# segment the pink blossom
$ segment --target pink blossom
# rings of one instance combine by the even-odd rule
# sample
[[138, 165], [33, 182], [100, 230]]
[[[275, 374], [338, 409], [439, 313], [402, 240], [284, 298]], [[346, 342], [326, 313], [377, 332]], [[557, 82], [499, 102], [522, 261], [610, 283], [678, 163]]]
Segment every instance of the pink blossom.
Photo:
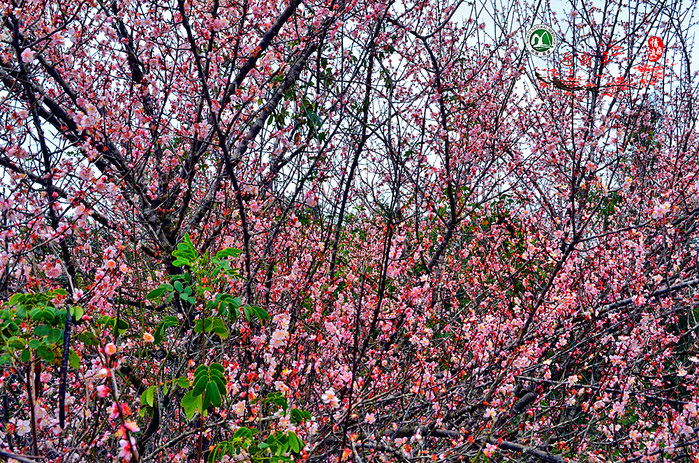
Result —
[[330, 390], [326, 390], [321, 396], [321, 400], [325, 403], [328, 404], [333, 408], [337, 408], [339, 405], [339, 399], [335, 394], [335, 393], [332, 389], [328, 389]]
[[127, 429], [132, 432], [136, 432], [140, 431], [140, 429], [138, 425], [134, 421], [126, 420], [124, 424], [124, 427]]
[[105, 345], [104, 352], [109, 356], [114, 355], [117, 351], [117, 347], [112, 343], [107, 343], [109, 344]]
[[7, 151], [9, 155], [15, 158], [20, 159], [24, 159], [28, 157], [28, 153], [25, 150], [18, 146], [10, 146]]
[[119, 416], [119, 412], [118, 405], [115, 403], [113, 403], [110, 409], [110, 413], [109, 415], [110, 419], [114, 420], [118, 418]]
[[318, 202], [317, 197], [314, 192], [310, 192], [306, 195], [305, 200], [305, 202], [307, 206], [312, 208], [316, 206], [317, 206]]
[[31, 49], [27, 48], [21, 54], [21, 58], [23, 63], [29, 63], [33, 61], [35, 57], [34, 53]]
[[236, 415], [240, 417], [241, 415], [242, 417], [245, 412], [245, 402], [243, 401], [238, 401], [233, 407], [233, 411]]
[[130, 442], [125, 439], [121, 439], [119, 442], [119, 452], [118, 456], [123, 459], [124, 462], [128, 462], [131, 461], [133, 450], [135, 444], [134, 442]]
[[100, 398], [107, 398], [110, 392], [110, 388], [108, 386], [104, 385], [100, 385], [95, 389], [97, 389], [97, 393]]
[[59, 277], [62, 273], [62, 269], [60, 263], [56, 262], [55, 263], [51, 263], [47, 264], [46, 269], [46, 275], [50, 278], [54, 279]]
[[[112, 403], [112, 405], [110, 408], [110, 416], [109, 414], [110, 419], [114, 420], [120, 417], [120, 412], [119, 408], [116, 403]], [[122, 403], [120, 408], [121, 410], [121, 414], [124, 418], [131, 415], [131, 410], [127, 403]]]
[[223, 19], [219, 18], [215, 18], [212, 22], [211, 24], [214, 31], [219, 31], [223, 29], [227, 26], [227, 21]]
[[487, 457], [491, 459], [497, 450], [497, 447], [491, 444], [486, 444], [485, 449], [484, 447], [483, 454]]
[[274, 331], [270, 340], [270, 346], [276, 348], [284, 346], [289, 335], [288, 331], [282, 329], [278, 329]]
[[16, 422], [14, 418], [11, 418], [11, 422], [14, 421], [16, 429], [16, 434], [20, 437], [21, 437], [27, 434], [31, 431], [30, 422], [29, 420], [16, 420]]
[[656, 205], [653, 210], [651, 216], [655, 219], [659, 219], [663, 217], [669, 212], [671, 205], [669, 202], [663, 202], [663, 203]]
[[593, 297], [597, 296], [599, 292], [596, 286], [591, 282], [587, 281], [584, 285], [584, 288], [587, 293]]

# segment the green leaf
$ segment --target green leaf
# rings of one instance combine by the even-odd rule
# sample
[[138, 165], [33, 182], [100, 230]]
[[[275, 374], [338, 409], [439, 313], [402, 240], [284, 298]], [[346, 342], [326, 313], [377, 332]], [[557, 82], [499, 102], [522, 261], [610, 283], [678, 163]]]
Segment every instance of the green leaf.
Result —
[[174, 283], [174, 287], [177, 292], [182, 293], [184, 290], [183, 284], [179, 281], [175, 281]]
[[192, 419], [196, 411], [202, 409], [202, 397], [199, 395], [194, 395], [191, 390], [181, 399], [181, 404], [185, 411], [186, 416], [188, 420]]
[[286, 410], [288, 406], [288, 402], [287, 402], [286, 398], [282, 397], [278, 397], [273, 400], [273, 402], [274, 404], [283, 409]]
[[189, 379], [185, 377], [180, 377], [175, 380], [176, 384], [181, 388], [187, 388], [191, 386], [191, 383]]
[[[207, 391], [201, 395], [202, 399], [202, 410], [208, 410], [211, 404], [211, 397], [208, 392], [208, 382], [207, 384]], [[217, 389], [215, 385], [211, 386], [215, 389]]]
[[192, 242], [188, 233], [185, 233], [184, 238], [184, 244], [186, 244], [188, 248], [194, 252], [196, 252], [195, 248]]
[[177, 317], [171, 316], [166, 316], [161, 320], [156, 329], [154, 335], [154, 342], [156, 345], [161, 343], [163, 339], [165, 334], [165, 330], [167, 327], [176, 326], [180, 323]]
[[34, 332], [35, 336], [42, 337], [48, 335], [51, 329], [51, 328], [46, 325], [39, 325], [34, 328]]
[[83, 308], [78, 306], [74, 306], [70, 308], [71, 316], [73, 320], [81, 320], [84, 315], [85, 312]]
[[197, 259], [197, 254], [195, 250], [182, 243], [177, 245], [177, 250], [173, 251], [172, 255], [189, 263], [190, 264]]
[[234, 433], [233, 438], [249, 438], [253, 436], [252, 430], [246, 427], [241, 427]]
[[76, 352], [75, 351], [71, 349], [69, 353], [68, 361], [70, 367], [76, 370], [79, 370], [80, 366], [80, 359]]
[[157, 288], [148, 293], [146, 297], [149, 299], [155, 299], [160, 297], [166, 293], [166, 292], [171, 291], [173, 290], [173, 286], [168, 284], [162, 284]]
[[203, 409], [208, 409], [211, 403], [212, 404], [217, 407], [221, 405], [222, 401], [218, 386], [214, 381], [208, 383], [204, 400], [203, 405]]
[[177, 317], [173, 316], [167, 316], [162, 319], [160, 323], [164, 325], [163, 326], [167, 327], [176, 326], [180, 323]]
[[12, 336], [7, 342], [8, 346], [13, 350], [17, 350], [22, 349], [25, 347], [25, 341], [22, 339], [16, 336]]
[[31, 360], [31, 351], [28, 349], [23, 349], [21, 353], [20, 358], [22, 362], [27, 363]]
[[224, 446], [220, 443], [215, 446], [215, 448], [209, 453], [208, 462], [209, 463], [213, 463], [217, 461], [226, 454], [226, 450]]
[[202, 406], [201, 410], [203, 415], [211, 405], [220, 406], [222, 402], [222, 396], [226, 394], [226, 387], [225, 389], [226, 380], [223, 374], [224, 370], [222, 365], [215, 363], [208, 367], [202, 365], [197, 368], [194, 374], [195, 378], [193, 382], [193, 388], [190, 392], [193, 396], [202, 397]]
[[154, 344], [158, 345], [159, 344], [161, 343], [164, 337], [165, 326], [161, 324], [159, 324], [154, 333]]
[[218, 376], [213, 375], [211, 378], [210, 383], [212, 382], [216, 385], [221, 396], [223, 396], [226, 394], [226, 390], [225, 385], [226, 381], [225, 378]]
[[50, 307], [45, 307], [41, 308], [34, 308], [29, 312], [29, 316], [35, 321], [39, 321], [43, 320], [50, 324], [54, 323], [56, 314], [54, 309]]
[[17, 305], [24, 302], [26, 298], [28, 295], [21, 293], [16, 293], [10, 297], [9, 302], [12, 305]]
[[266, 310], [262, 308], [257, 306], [252, 306], [253, 310], [254, 310], [257, 317], [260, 321], [265, 321], [270, 320], [270, 316]]
[[216, 253], [216, 258], [221, 259], [223, 259], [227, 257], [234, 257], [234, 258], [241, 254], [242, 251], [238, 249], [232, 248], [227, 248], [222, 250], [221, 250]]
[[192, 391], [193, 395], [201, 395], [207, 388], [209, 383], [209, 379], [208, 375], [203, 375], [194, 380], [194, 387]]
[[205, 379], [209, 377], [209, 372], [208, 370], [205, 366], [204, 369], [201, 371], [195, 373], [194, 378], [192, 382], [193, 386], [197, 381], [202, 378], [206, 378]]
[[298, 424], [306, 420], [311, 420], [311, 415], [308, 411], [296, 408], [293, 408], [290, 413], [290, 418], [293, 424]]
[[84, 343], [85, 345], [94, 346], [98, 346], [99, 342], [96, 336], [90, 332], [85, 331], [87, 332], [83, 332], [78, 335], [78, 339]]
[[211, 331], [218, 335], [221, 339], [225, 339], [229, 336], [229, 332], [224, 322], [219, 318], [215, 318], [213, 321], [213, 325]]
[[303, 449], [304, 445], [303, 441], [294, 433], [294, 432], [290, 431], [288, 432], [289, 444], [291, 449], [294, 453], [298, 454]]
[[112, 327], [115, 335], [120, 334], [124, 334], [130, 325], [123, 319], [118, 319], [115, 317], [107, 316], [103, 316], [98, 319], [98, 324], [103, 324], [107, 327]]
[[189, 247], [183, 243], [177, 244], [177, 249], [172, 253], [174, 257], [175, 256], [183, 259], [189, 261], [195, 260], [197, 256], [195, 252]]
[[148, 388], [146, 398], [147, 404], [151, 407], [153, 407], [155, 402], [155, 395], [157, 391], [157, 389], [155, 385], [153, 385]]
[[[176, 260], [172, 263], [176, 266], [182, 266], [186, 265], [191, 267], [193, 264], [194, 256], [188, 252], [186, 252], [181, 250], [177, 250], [172, 253]], [[177, 264], [180, 263], [180, 265]]]
[[40, 346], [37, 350], [37, 354], [40, 358], [49, 363], [53, 363], [55, 359], [55, 355], [51, 349], [50, 349], [46, 346]]
[[52, 328], [47, 336], [46, 341], [49, 344], [56, 344], [60, 342], [63, 338], [64, 330], [59, 328]]
[[146, 404], [150, 407], [154, 407], [156, 389], [157, 389], [155, 385], [152, 385], [142, 393], [141, 398], [141, 404]]

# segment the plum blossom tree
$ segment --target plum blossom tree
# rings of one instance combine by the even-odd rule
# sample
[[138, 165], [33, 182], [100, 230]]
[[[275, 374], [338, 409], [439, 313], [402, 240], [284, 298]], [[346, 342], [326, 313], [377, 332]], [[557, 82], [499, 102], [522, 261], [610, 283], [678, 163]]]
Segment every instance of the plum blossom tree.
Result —
[[[158, 0], [10, 0], [0, 3], [0, 165], [2, 170], [0, 276], [0, 457], [29, 462], [292, 461], [520, 461], [524, 462], [699, 461], [697, 217], [699, 213], [697, 78], [692, 66], [694, 5], [680, 0], [571, 2], [558, 17], [547, 2], [323, 0], [300, 1]], [[561, 41], [553, 55], [536, 59], [524, 49], [525, 32], [535, 23], [550, 24]], [[646, 59], [650, 36], [660, 36], [666, 48], [659, 62]]]

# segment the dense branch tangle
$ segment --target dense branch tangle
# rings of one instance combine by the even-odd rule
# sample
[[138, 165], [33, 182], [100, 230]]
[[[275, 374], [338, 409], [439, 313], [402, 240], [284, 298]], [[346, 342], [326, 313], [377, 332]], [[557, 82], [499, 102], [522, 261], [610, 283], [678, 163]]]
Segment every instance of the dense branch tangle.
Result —
[[[0, 453], [21, 460], [86, 460], [162, 461], [203, 458], [243, 426], [269, 433], [294, 429], [308, 445], [299, 455], [314, 461], [525, 461], [692, 460], [697, 423], [697, 192], [696, 79], [685, 67], [664, 65], [664, 80], [650, 84], [643, 48], [649, 35], [659, 35], [683, 63], [688, 61], [691, 13], [679, 2], [569, 4], [557, 21], [540, 3], [503, 5], [467, 2], [98, 0], [73, 4], [51, 0], [13, 1], [0, 9], [0, 164], [2, 171], [0, 293], [5, 301], [12, 293], [65, 289], [69, 294], [55, 304], [85, 309], [50, 362], [18, 358], [3, 367]], [[170, 301], [146, 300], [145, 295], [172, 274], [186, 277], [171, 255], [187, 233], [200, 253], [235, 246], [243, 251], [232, 261], [245, 279], [225, 279], [226, 291], [272, 315], [269, 323], [228, 319], [225, 338], [200, 328], [206, 307], [185, 294]], [[227, 397], [207, 415], [187, 419], [182, 402], [196, 367], [216, 363], [225, 370]], [[520, 38], [534, 22], [551, 23], [563, 39], [547, 70], [524, 50]], [[310, 423], [296, 424], [261, 399], [276, 391], [315, 417]], [[596, 91], [575, 92], [544, 82], [560, 82], [572, 72], [589, 77]], [[591, 55], [589, 67], [560, 68], [564, 52]], [[68, 369], [63, 387], [59, 367], [73, 358], [81, 367]], [[625, 87], [610, 79], [617, 70], [633, 84]], [[65, 399], [65, 430], [55, 408]], [[112, 327], [99, 324], [101, 316], [115, 317]]]

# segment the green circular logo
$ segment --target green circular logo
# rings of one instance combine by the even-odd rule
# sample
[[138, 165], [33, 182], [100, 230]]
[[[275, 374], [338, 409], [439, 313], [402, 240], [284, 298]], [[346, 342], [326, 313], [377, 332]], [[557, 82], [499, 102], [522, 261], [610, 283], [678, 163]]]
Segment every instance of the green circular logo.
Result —
[[540, 57], [546, 56], [553, 52], [557, 44], [557, 37], [554, 32], [548, 25], [539, 24], [532, 27], [526, 34], [526, 46], [530, 53]]

